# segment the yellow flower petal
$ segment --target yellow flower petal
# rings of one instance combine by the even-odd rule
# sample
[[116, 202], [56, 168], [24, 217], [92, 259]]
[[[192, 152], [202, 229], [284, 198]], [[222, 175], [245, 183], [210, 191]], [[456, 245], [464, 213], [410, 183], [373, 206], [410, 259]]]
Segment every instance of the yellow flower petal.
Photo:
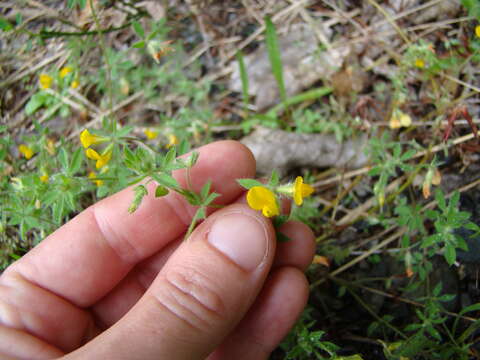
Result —
[[145, 136], [146, 134], [147, 139], [151, 140], [155, 139], [158, 135], [158, 132], [154, 131], [150, 129], [145, 129], [144, 132]]
[[108, 163], [111, 159], [113, 150], [109, 149], [105, 154], [99, 155], [99, 157], [97, 160], [96, 164], [96, 168], [99, 169], [103, 167], [108, 164]]
[[424, 68], [425, 66], [425, 61], [422, 59], [416, 59], [415, 62], [415, 66], [418, 68]]
[[87, 158], [94, 160], [96, 160], [100, 159], [100, 154], [99, 154], [94, 150], [90, 148], [88, 148], [85, 153], [86, 153]]
[[294, 189], [293, 196], [295, 204], [298, 206], [302, 205], [303, 201], [303, 198], [310, 196], [314, 191], [314, 189], [311, 185], [303, 183], [303, 178], [300, 176], [298, 176], [295, 181], [294, 185]]
[[90, 172], [88, 176], [92, 181], [93, 182], [99, 187], [99, 186], [103, 185], [103, 180], [102, 180], [97, 179], [97, 177], [95, 173], [95, 172], [91, 171], [93, 172]]
[[21, 144], [18, 148], [19, 152], [28, 160], [29, 159], [34, 155], [34, 151], [31, 148], [24, 144]]
[[168, 137], [169, 142], [166, 146], [167, 149], [173, 146], [178, 144], [180, 142], [175, 134], [169, 134]]
[[80, 84], [78, 80], [76, 79], [74, 80], [73, 80], [70, 86], [72, 86], [70, 87], [74, 89], [78, 88], [78, 87]]
[[45, 173], [39, 177], [40, 181], [44, 183], [47, 183], [49, 179], [49, 175], [46, 173]]
[[274, 193], [270, 190], [264, 187], [260, 186], [253, 186], [247, 193], [247, 202], [250, 207], [255, 210], [261, 210], [263, 215], [266, 217], [272, 217], [280, 213], [276, 198]]
[[60, 78], [62, 78], [62, 79], [72, 72], [73, 70], [73, 68], [69, 66], [66, 66], [62, 68], [59, 73]]
[[475, 33], [478, 38], [480, 38], [480, 25], [477, 25], [475, 28]]
[[50, 88], [53, 82], [53, 78], [50, 76], [46, 74], [40, 74], [39, 79], [40, 86], [42, 89], [46, 89]]
[[84, 129], [80, 135], [80, 140], [84, 148], [88, 148], [92, 145], [98, 144], [103, 142], [108, 141], [108, 138], [95, 135], [91, 134], [88, 130], [89, 129]]

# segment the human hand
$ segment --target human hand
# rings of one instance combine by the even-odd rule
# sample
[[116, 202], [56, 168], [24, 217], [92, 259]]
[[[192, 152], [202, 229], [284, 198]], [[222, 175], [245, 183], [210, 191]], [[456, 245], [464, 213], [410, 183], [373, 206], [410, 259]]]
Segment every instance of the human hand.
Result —
[[[133, 194], [131, 189], [126, 189], [91, 206], [55, 232], [6, 270], [0, 278], [0, 355], [2, 359], [48, 359], [63, 356], [69, 359], [265, 359], [287, 333], [304, 307], [308, 296], [308, 284], [303, 272], [311, 261], [314, 251], [314, 237], [308, 226], [295, 222], [287, 222], [280, 230], [293, 240], [276, 244], [274, 229], [269, 220], [247, 206], [242, 198], [243, 191], [234, 179], [253, 177], [255, 173], [255, 161], [249, 150], [237, 142], [223, 141], [204, 146], [199, 150], [200, 158], [191, 171], [192, 185], [197, 192], [207, 180], [212, 179], [212, 190], [223, 195], [215, 202], [227, 206], [213, 213], [183, 242], [183, 236], [196, 210], [174, 192], [158, 200], [149, 194], [135, 213], [127, 213]], [[185, 184], [184, 171], [178, 171], [175, 176], [181, 184]]]

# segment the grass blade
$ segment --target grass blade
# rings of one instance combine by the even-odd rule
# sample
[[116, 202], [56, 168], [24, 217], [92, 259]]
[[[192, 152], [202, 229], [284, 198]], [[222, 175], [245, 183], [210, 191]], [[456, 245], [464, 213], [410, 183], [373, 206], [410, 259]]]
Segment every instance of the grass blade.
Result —
[[265, 18], [266, 28], [266, 43], [268, 54], [272, 69], [273, 74], [277, 82], [279, 89], [281, 101], [285, 101], [287, 97], [286, 92], [283, 76], [283, 67], [281, 57], [276, 30], [274, 25], [269, 16]]
[[248, 117], [248, 112], [249, 112], [248, 108], [249, 102], [249, 85], [248, 76], [246, 70], [243, 54], [241, 51], [238, 51], [236, 55], [237, 60], [239, 65], [240, 76], [242, 88], [242, 92], [243, 100], [244, 105], [245, 117]]

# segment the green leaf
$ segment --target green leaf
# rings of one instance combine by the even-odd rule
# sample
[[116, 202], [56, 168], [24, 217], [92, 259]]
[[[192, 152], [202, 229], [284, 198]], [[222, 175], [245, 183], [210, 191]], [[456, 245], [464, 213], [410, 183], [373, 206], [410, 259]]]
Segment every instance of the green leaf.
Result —
[[212, 183], [210, 179], [207, 183], [204, 184], [200, 192], [200, 195], [202, 199], [206, 199], [210, 191], [211, 185]]
[[286, 101], [287, 97], [286, 90], [283, 77], [283, 68], [276, 30], [274, 25], [269, 16], [265, 17], [266, 33], [266, 44], [270, 62], [272, 69], [273, 74], [277, 82], [279, 89], [281, 101]]
[[454, 264], [456, 260], [456, 251], [455, 247], [451, 244], [446, 244], [444, 248], [444, 256], [447, 262], [450, 266]]
[[270, 180], [269, 181], [269, 185], [271, 185], [273, 187], [277, 186], [279, 183], [279, 175], [277, 171], [275, 170], [273, 170], [271, 174]]
[[136, 42], [131, 46], [134, 48], [144, 48], [145, 46], [145, 41], [141, 40], [141, 41]]
[[81, 148], [78, 148], [73, 155], [71, 160], [69, 170], [71, 175], [73, 175], [79, 171], [81, 167], [83, 160], [83, 152]]
[[478, 311], [480, 311], [480, 303], [476, 303], [476, 304], [471, 305], [464, 308], [460, 311], [459, 315], [463, 315], [469, 312]]
[[25, 107], [25, 114], [29, 116], [33, 114], [40, 108], [44, 105], [48, 97], [47, 93], [42, 92], [38, 92], [32, 96], [28, 102]]
[[9, 31], [13, 29], [13, 25], [4, 18], [2, 17], [0, 17], [0, 30], [5, 31]]
[[210, 193], [206, 198], [203, 203], [206, 206], [210, 205], [215, 199], [221, 196], [220, 194], [213, 192], [214, 193]]
[[164, 186], [171, 189], [175, 189], [179, 188], [179, 185], [177, 181], [171, 176], [167, 174], [163, 173], [155, 173], [151, 175], [154, 180], [160, 185]]
[[162, 197], [168, 194], [169, 192], [169, 191], [166, 187], [159, 185], [156, 188], [155, 193], [155, 197]]
[[69, 166], [69, 159], [68, 154], [64, 147], [62, 147], [59, 152], [58, 155], [58, 159], [63, 169], [68, 172]]
[[259, 181], [252, 179], [244, 178], [246, 179], [237, 179], [237, 182], [243, 187], [248, 190], [253, 187], [256, 186], [260, 186], [264, 187], [265, 185]]
[[147, 188], [143, 185], [138, 185], [133, 189], [134, 193], [134, 197], [131, 204], [128, 209], [128, 213], [132, 213], [137, 210], [141, 203], [143, 199], [148, 193]]
[[133, 29], [137, 35], [141, 38], [144, 38], [145, 36], [145, 32], [141, 24], [137, 21], [133, 21], [132, 24]]
[[162, 167], [167, 168], [175, 161], [176, 155], [176, 150], [175, 146], [172, 146], [167, 153], [164, 158], [162, 162]]

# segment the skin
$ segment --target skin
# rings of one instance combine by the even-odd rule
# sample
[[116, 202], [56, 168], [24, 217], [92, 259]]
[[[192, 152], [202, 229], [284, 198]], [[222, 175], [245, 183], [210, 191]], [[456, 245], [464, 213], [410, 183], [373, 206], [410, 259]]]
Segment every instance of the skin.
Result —
[[[62, 357], [66, 359], [106, 358], [125, 359], [266, 359], [287, 333], [303, 309], [308, 298], [308, 284], [303, 272], [310, 263], [314, 253], [314, 235], [306, 225], [295, 222], [286, 223], [281, 230], [294, 241], [277, 244], [270, 220], [245, 205], [243, 190], [236, 184], [235, 179], [255, 176], [255, 160], [247, 148], [235, 141], [221, 141], [201, 147], [199, 160], [191, 174], [194, 189], [198, 190], [210, 178], [214, 191], [223, 195], [216, 202], [226, 206], [210, 215], [185, 242], [183, 237], [195, 210], [174, 192], [156, 200], [151, 191], [138, 210], [130, 216], [126, 211], [132, 198], [132, 189], [126, 189], [91, 206], [48, 237], [21, 259], [10, 266], [0, 277], [0, 358], [5, 359], [48, 359]], [[235, 225], [236, 220], [258, 224], [261, 236], [244, 239], [253, 245], [240, 251], [252, 252], [246, 261], [254, 263], [256, 248], [264, 249], [258, 266], [247, 270], [209, 243], [215, 224], [226, 220]], [[175, 176], [181, 184], [185, 184], [185, 171], [178, 171]], [[229, 242], [229, 234], [224, 232], [220, 241]]]

